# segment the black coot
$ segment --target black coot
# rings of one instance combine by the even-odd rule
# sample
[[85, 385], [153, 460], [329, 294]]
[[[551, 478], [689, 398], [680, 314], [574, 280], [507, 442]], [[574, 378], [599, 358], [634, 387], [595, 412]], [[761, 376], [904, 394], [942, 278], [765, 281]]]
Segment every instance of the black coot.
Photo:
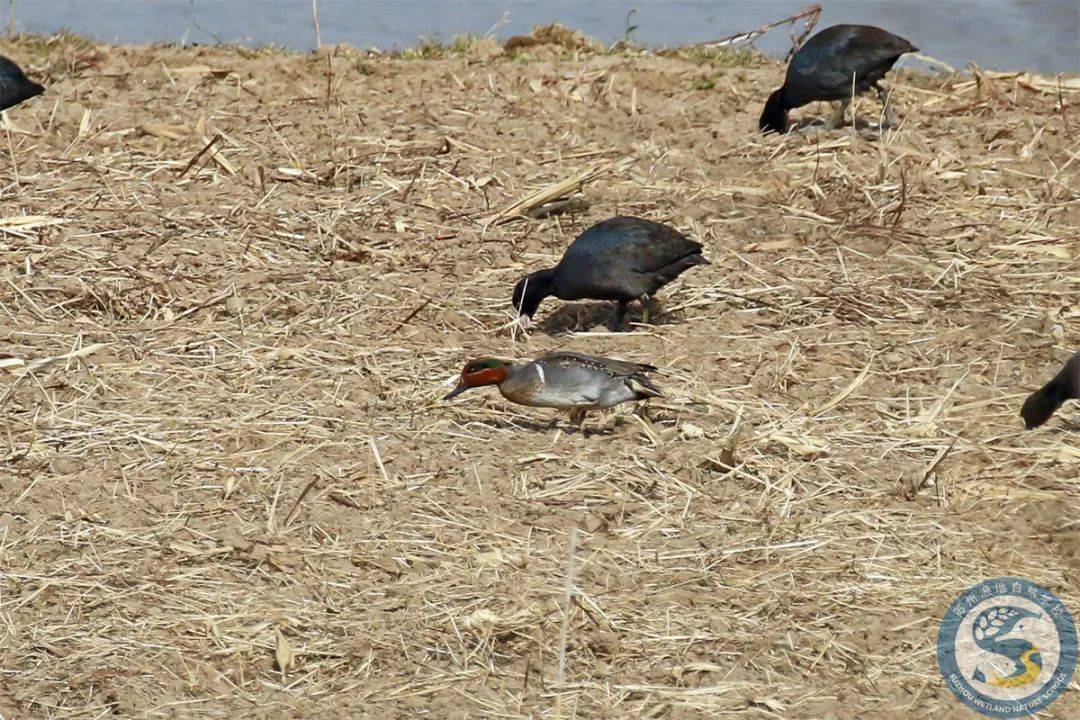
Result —
[[787, 131], [788, 111], [815, 101], [840, 101], [838, 108], [826, 126], [831, 129], [839, 125], [853, 94], [861, 94], [872, 88], [876, 90], [883, 104], [886, 126], [891, 124], [887, 92], [878, 84], [902, 54], [918, 50], [910, 42], [878, 27], [859, 25], [834, 25], [814, 35], [796, 52], [789, 64], [783, 86], [771, 94], [758, 123], [763, 132], [781, 132]]
[[1021, 410], [1021, 415], [1025, 422], [1027, 429], [1034, 429], [1044, 424], [1063, 403], [1069, 399], [1080, 400], [1080, 352], [1076, 352], [1057, 375], [1045, 385], [1026, 399]]
[[44, 92], [44, 87], [26, 77], [20, 67], [8, 58], [0, 56], [0, 111], [7, 109]]
[[640, 299], [644, 308], [644, 321], [648, 322], [652, 296], [663, 286], [691, 267], [709, 264], [702, 254], [702, 245], [689, 239], [671, 227], [641, 218], [619, 216], [601, 222], [589, 228], [574, 240], [556, 267], [535, 272], [518, 282], [513, 292], [512, 301], [522, 326], [526, 326], [544, 298], [553, 295], [564, 300], [592, 299], [618, 301], [612, 330], [619, 330], [630, 301]]

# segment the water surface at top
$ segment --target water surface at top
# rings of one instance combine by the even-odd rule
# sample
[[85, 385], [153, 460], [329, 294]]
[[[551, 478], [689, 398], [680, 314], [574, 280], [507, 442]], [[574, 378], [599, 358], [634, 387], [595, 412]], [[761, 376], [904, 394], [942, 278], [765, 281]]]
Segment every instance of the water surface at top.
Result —
[[[417, 44], [420, 39], [449, 40], [457, 34], [494, 34], [501, 38], [527, 32], [532, 26], [557, 22], [609, 43], [623, 37], [632, 9], [633, 40], [651, 46], [666, 46], [707, 41], [754, 28], [794, 13], [810, 4], [804, 0], [759, 0], [755, 2], [664, 0], [318, 0], [322, 43], [399, 49]], [[924, 52], [960, 68], [973, 60], [982, 66], [999, 69], [1029, 69], [1041, 73], [1080, 72], [1080, 0], [834, 0], [826, 3], [818, 28], [841, 22], [877, 24], [910, 40]], [[14, 0], [14, 21], [17, 30], [48, 35], [64, 28], [105, 41], [128, 43], [172, 42], [276, 44], [302, 50], [315, 47], [310, 0]], [[782, 55], [789, 45], [787, 28], [777, 28], [755, 43], [759, 50]], [[6, 27], [10, 5], [1, 2], [0, 19]]]

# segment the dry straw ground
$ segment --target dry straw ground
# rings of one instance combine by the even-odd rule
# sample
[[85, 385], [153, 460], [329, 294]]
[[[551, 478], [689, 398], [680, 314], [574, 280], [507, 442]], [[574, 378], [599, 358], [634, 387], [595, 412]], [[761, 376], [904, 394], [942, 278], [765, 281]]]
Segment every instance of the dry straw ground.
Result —
[[[2, 48], [50, 84], [48, 95], [8, 113], [1, 131], [0, 468], [0, 715], [6, 718], [405, 718], [967, 718], [935, 670], [937, 621], [956, 593], [986, 578], [1015, 573], [1043, 583], [1080, 611], [1077, 409], [1068, 407], [1040, 432], [1020, 433], [1019, 402], [1080, 343], [1080, 94], [1076, 83], [1016, 74], [932, 77], [905, 72], [893, 80], [899, 128], [884, 135], [865, 127], [764, 138], [754, 133], [759, 105], [783, 73], [778, 62], [740, 55], [603, 53], [571, 36], [505, 53], [490, 41], [374, 58], [343, 47], [312, 55], [224, 48], [99, 47], [71, 38], [14, 41]], [[583, 227], [619, 212], [669, 221], [704, 242], [714, 265], [689, 272], [666, 293], [658, 324], [615, 335], [602, 331], [608, 307], [549, 301], [528, 338], [509, 338], [511, 284], [526, 271], [550, 264]], [[491, 388], [441, 403], [450, 379], [470, 355], [529, 357], [559, 347], [657, 363], [667, 396], [639, 416], [628, 406], [591, 420], [583, 436], [547, 411], [507, 406]], [[583, 175], [582, 200], [559, 216], [494, 218], [523, 197]], [[1043, 718], [1078, 717], [1077, 682]], [[569, 616], [562, 611], [572, 529], [578, 528]]]

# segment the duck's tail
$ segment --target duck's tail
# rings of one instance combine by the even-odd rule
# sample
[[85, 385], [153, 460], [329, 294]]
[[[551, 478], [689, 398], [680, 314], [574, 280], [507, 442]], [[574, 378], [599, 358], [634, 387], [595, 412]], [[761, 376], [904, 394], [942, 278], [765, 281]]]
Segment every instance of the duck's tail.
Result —
[[[662, 392], [643, 372], [631, 375], [630, 380], [634, 383], [630, 386], [635, 392], [635, 399], [642, 400], [652, 397], [664, 397]], [[648, 366], [650, 370], [656, 370], [656, 367]]]

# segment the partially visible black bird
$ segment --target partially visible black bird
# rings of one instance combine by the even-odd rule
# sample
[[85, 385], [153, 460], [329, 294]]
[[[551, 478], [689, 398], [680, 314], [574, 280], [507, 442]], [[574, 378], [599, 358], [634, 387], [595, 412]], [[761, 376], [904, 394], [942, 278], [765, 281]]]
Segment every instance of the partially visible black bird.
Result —
[[788, 111], [815, 101], [841, 101], [826, 127], [831, 130], [841, 123], [853, 95], [875, 89], [883, 104], [886, 127], [892, 124], [887, 92], [879, 83], [901, 55], [918, 50], [910, 42], [878, 27], [846, 24], [828, 27], [811, 37], [795, 54], [790, 61], [783, 86], [769, 96], [759, 121], [762, 132], [787, 132]]
[[621, 327], [629, 301], [640, 300], [644, 308], [643, 320], [648, 323], [652, 297], [658, 290], [690, 267], [710, 264], [702, 255], [702, 245], [689, 239], [673, 228], [650, 220], [633, 217], [618, 216], [593, 225], [574, 240], [556, 267], [534, 272], [517, 283], [512, 298], [513, 307], [518, 311], [520, 324], [526, 328], [544, 298], [553, 295], [564, 300], [592, 299], [618, 301], [612, 329], [617, 331]]
[[1061, 371], [1049, 382], [1026, 399], [1021, 409], [1021, 414], [1028, 430], [1042, 426], [1068, 399], [1080, 400], [1080, 352], [1076, 352], [1065, 364]]
[[26, 77], [21, 68], [8, 58], [0, 56], [0, 111], [5, 110], [44, 92], [44, 87]]

